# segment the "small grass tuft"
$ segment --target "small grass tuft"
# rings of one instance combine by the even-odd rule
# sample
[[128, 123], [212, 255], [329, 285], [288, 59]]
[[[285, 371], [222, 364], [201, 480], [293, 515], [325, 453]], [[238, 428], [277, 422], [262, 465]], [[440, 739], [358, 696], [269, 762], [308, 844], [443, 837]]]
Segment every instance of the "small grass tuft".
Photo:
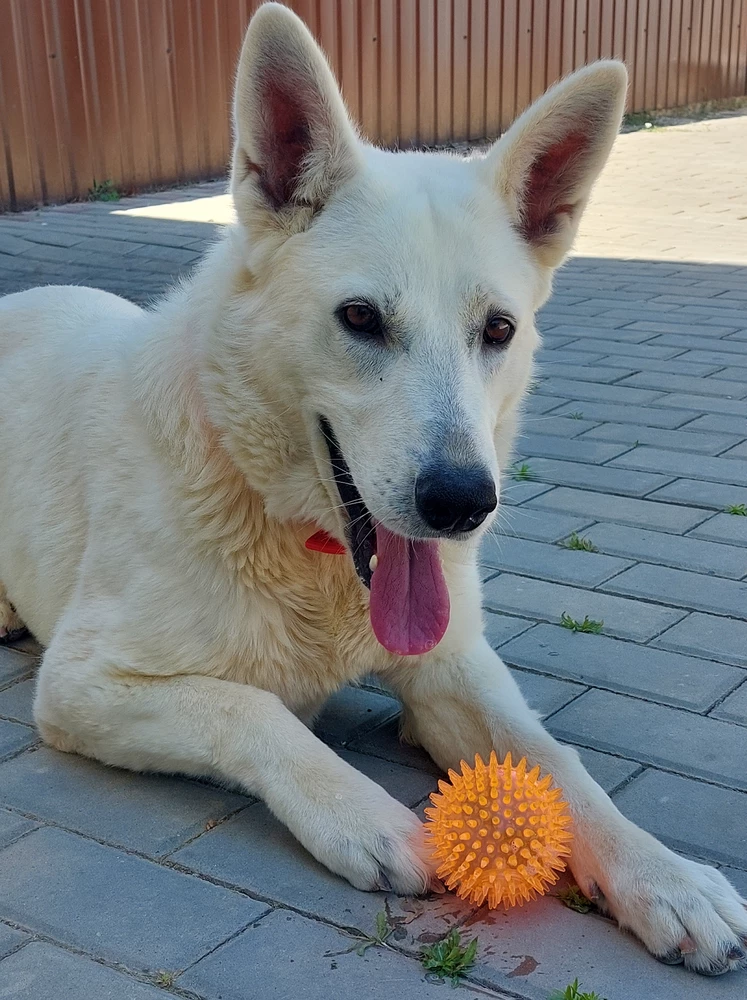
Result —
[[598, 552], [598, 548], [594, 544], [591, 539], [579, 536], [577, 532], [573, 531], [569, 537], [557, 543], [562, 547], [574, 550], [579, 550], [587, 552]]
[[605, 1000], [594, 992], [590, 993], [582, 992], [579, 986], [578, 978], [572, 983], [566, 987], [564, 991], [555, 991], [550, 995], [550, 1000]]
[[94, 179], [92, 187], [88, 191], [88, 201], [113, 202], [120, 200], [120, 193], [110, 178], [99, 183]]
[[521, 481], [532, 481], [535, 477], [528, 463], [524, 462], [519, 465], [518, 463], [514, 463], [512, 473], [513, 479]]
[[561, 626], [574, 631], [579, 632], [597, 634], [601, 633], [604, 623], [603, 621], [597, 621], [590, 619], [586, 615], [582, 622], [571, 617], [567, 612], [562, 612], [560, 622]]
[[591, 912], [596, 909], [595, 905], [585, 896], [577, 885], [573, 884], [557, 890], [559, 891], [553, 894], [567, 907], [575, 911], [583, 914]]
[[474, 939], [467, 945], [462, 944], [460, 931], [455, 928], [444, 939], [424, 948], [421, 953], [421, 961], [425, 970], [441, 981], [449, 980], [452, 986], [456, 988], [461, 978], [473, 967], [477, 951], [478, 939]]
[[584, 417], [583, 411], [573, 411], [565, 415], [571, 419], [578, 420], [582, 420]]
[[747, 504], [739, 504], [737, 505], [730, 505], [725, 508], [725, 512], [726, 512], [732, 515], [741, 516], [747, 516]]
[[176, 978], [176, 973], [163, 970], [156, 972], [153, 979], [154, 984], [160, 987], [170, 987], [174, 985]]
[[386, 910], [376, 914], [376, 930], [370, 935], [363, 935], [355, 934], [351, 935], [359, 942], [341, 951], [324, 953], [324, 957], [333, 958], [354, 952], [359, 956], [363, 957], [370, 947], [389, 947], [388, 940], [395, 928], [390, 921], [389, 914]]

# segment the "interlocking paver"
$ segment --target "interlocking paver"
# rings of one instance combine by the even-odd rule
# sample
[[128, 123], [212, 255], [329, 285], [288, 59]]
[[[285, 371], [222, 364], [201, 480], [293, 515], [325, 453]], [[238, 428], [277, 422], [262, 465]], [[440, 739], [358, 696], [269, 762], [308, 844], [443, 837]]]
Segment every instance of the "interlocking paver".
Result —
[[682, 536], [612, 523], [601, 522], [588, 528], [584, 533], [602, 552], [629, 559], [633, 559], [740, 580], [747, 575], [747, 553], [736, 547], [703, 540], [689, 536]]
[[[728, 862], [728, 875], [747, 893], [745, 795], [747, 519], [723, 513], [726, 505], [747, 503], [747, 254], [738, 209], [747, 195], [742, 167], [747, 116], [625, 136], [616, 146], [582, 224], [577, 253], [557, 275], [555, 295], [538, 317], [545, 339], [517, 450], [538, 479], [524, 482], [503, 471], [500, 526], [483, 544], [487, 633], [530, 702], [560, 736], [577, 744], [588, 770], [631, 816], [689, 854]], [[541, 1000], [576, 977], [607, 1000], [631, 1000], [630, 987], [657, 1000], [743, 996], [743, 976], [704, 981], [658, 965], [605, 920], [570, 913], [550, 897], [520, 912], [474, 914], [452, 895], [421, 901], [360, 893], [319, 866], [259, 803], [193, 782], [130, 775], [48, 750], [28, 750], [37, 648], [26, 640], [0, 654], [0, 803], [0, 896], [23, 924], [85, 954], [79, 955], [21, 937], [0, 923], [0, 955], [8, 933], [20, 950], [0, 963], [0, 983], [10, 974], [19, 1000], [91, 996], [138, 1000], [158, 993], [137, 970], [161, 968], [178, 973], [175, 989], [215, 999], [256, 993], [260, 981], [263, 995], [340, 994], [431, 996], [415, 958], [420, 947], [462, 920], [481, 939], [480, 981], [515, 997]], [[115, 205], [81, 204], [0, 218], [0, 293], [53, 281], [93, 284], [145, 304], [190, 267], [231, 214], [224, 181], [129, 198]], [[327, 703], [317, 721], [317, 732], [347, 759], [421, 814], [439, 770], [423, 750], [400, 743], [398, 703], [369, 677], [364, 688], [346, 688]], [[174, 862], [128, 855], [133, 849], [155, 855], [170, 851], [205, 874], [305, 911], [313, 920], [278, 911], [242, 933], [265, 906], [167, 867]], [[332, 924], [371, 931], [386, 901], [396, 925], [393, 951], [325, 958], [324, 951], [350, 947]], [[557, 626], [561, 611], [604, 620], [603, 635], [576, 635]], [[557, 546], [574, 531], [593, 538], [599, 553], [573, 551]], [[77, 834], [41, 827], [40, 822], [72, 827]]]
[[0, 690], [0, 717], [30, 725], [33, 725], [33, 701], [35, 686], [35, 678], [29, 679], [12, 684], [6, 688]]
[[747, 847], [747, 794], [653, 769], [649, 769], [625, 786], [615, 797], [616, 804], [625, 815], [675, 849], [710, 861], [731, 864], [743, 861]]
[[736, 723], [740, 725], [747, 726], [747, 677], [745, 682], [735, 691], [709, 713], [712, 717]]
[[[28, 940], [28, 935], [16, 929], [10, 927], [5, 924], [0, 924], [0, 960], [20, 947], [24, 942]], [[8, 966], [0, 965], [0, 987], [8, 972]], [[35, 996], [32, 1000], [36, 1000]]]
[[12, 992], [3, 994], [15, 1000], [164, 1000], [168, 995], [161, 990], [98, 963], [43, 942], [33, 942], [0, 964], [0, 989], [3, 981], [11, 985]]
[[601, 587], [621, 595], [639, 597], [651, 600], [665, 602], [676, 606], [712, 612], [727, 615], [742, 616], [747, 608], [747, 583], [708, 576], [662, 566], [640, 564], [624, 571]]
[[195, 782], [185, 782], [162, 775], [137, 775], [131, 772], [106, 767], [88, 759], [43, 747], [0, 765], [0, 803], [110, 843], [155, 856], [168, 853], [205, 829], [206, 824], [216, 822], [247, 805], [252, 800]]
[[527, 510], [555, 510], [590, 517], [597, 521], [601, 512], [608, 519], [624, 524], [679, 534], [703, 522], [709, 515], [704, 511], [677, 505], [617, 496], [603, 495], [589, 491], [561, 487], [545, 493], [525, 506]]
[[620, 559], [613, 556], [568, 549], [560, 545], [553, 545], [507, 536], [498, 536], [492, 546], [482, 557], [483, 565], [507, 572], [587, 587], [594, 587], [632, 565], [630, 560]]
[[427, 981], [421, 964], [391, 950], [369, 949], [362, 957], [355, 953], [356, 941], [330, 927], [294, 914], [277, 912], [258, 923], [180, 976], [177, 985], [210, 1000], [243, 1000], [256, 995], [257, 983], [262, 982], [262, 1000], [283, 1000], [302, 996], [308, 1000], [328, 1000], [332, 997], [360, 996], [372, 1000], [390, 1000], [393, 994], [430, 1000], [443, 1000], [444, 987]]
[[489, 580], [483, 589], [487, 608], [556, 623], [563, 612], [583, 621], [584, 617], [603, 621], [605, 634], [645, 642], [686, 615], [682, 609], [667, 608], [600, 593], [509, 574], [502, 574]]
[[38, 824], [26, 817], [2, 808], [0, 808], [0, 847], [5, 846], [24, 834], [35, 828]]
[[720, 615], [711, 615], [697, 612], [691, 614], [652, 641], [652, 645], [693, 655], [700, 655], [715, 660], [747, 667], [747, 621], [743, 618], [727, 618]]
[[697, 777], [747, 791], [747, 741], [742, 728], [693, 713], [600, 690], [594, 688], [556, 713], [548, 723], [552, 731], [565, 740], [609, 752], [693, 777]]
[[697, 537], [734, 546], [747, 546], [747, 516], [720, 513], [697, 526], [689, 532], [689, 537]]
[[[0, 897], [7, 918], [93, 956], [137, 970], [152, 972], [162, 969], [181, 969], [194, 962], [267, 911], [268, 907], [235, 892], [61, 830], [43, 827], [5, 848], [0, 855]], [[178, 921], [177, 933], [169, 932]]]
[[578, 634], [559, 626], [540, 624], [501, 647], [500, 654], [507, 662], [585, 684], [650, 698], [665, 704], [697, 710], [705, 710], [730, 691], [743, 679], [743, 672], [737, 668], [650, 648], [600, 635]]

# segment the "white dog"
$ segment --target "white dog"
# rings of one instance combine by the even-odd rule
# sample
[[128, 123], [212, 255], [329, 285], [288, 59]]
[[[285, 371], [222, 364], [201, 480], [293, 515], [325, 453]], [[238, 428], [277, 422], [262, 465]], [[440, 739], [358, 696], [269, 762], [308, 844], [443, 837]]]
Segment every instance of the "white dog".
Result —
[[[191, 279], [150, 312], [103, 292], [72, 287], [42, 287], [0, 300], [0, 468], [0, 611], [13, 628], [8, 600], [46, 648], [35, 703], [36, 724], [49, 745], [123, 767], [218, 777], [260, 796], [315, 857], [360, 889], [423, 893], [434, 880], [416, 816], [320, 742], [307, 726], [332, 691], [374, 669], [402, 699], [405, 737], [423, 746], [443, 769], [495, 749], [529, 757], [562, 784], [575, 821], [572, 868], [579, 885], [661, 959], [712, 975], [743, 965], [747, 911], [721, 873], [677, 856], [623, 817], [569, 749], [550, 738], [481, 633], [478, 537], [491, 520], [538, 340], [532, 317], [549, 295], [552, 276], [571, 246], [588, 195], [614, 141], [623, 109], [627, 74], [618, 62], [600, 62], [568, 77], [532, 106], [483, 158], [378, 151], [358, 139], [327, 63], [301, 21], [284, 7], [270, 3], [259, 10], [247, 32], [237, 76], [232, 187], [238, 218]], [[324, 554], [304, 545], [320, 529], [346, 545], [347, 555]]]

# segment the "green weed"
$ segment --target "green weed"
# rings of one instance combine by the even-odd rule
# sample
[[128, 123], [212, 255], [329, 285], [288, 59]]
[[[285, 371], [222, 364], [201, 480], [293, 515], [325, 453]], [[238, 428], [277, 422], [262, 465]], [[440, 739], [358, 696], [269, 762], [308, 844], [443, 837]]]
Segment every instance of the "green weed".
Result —
[[575, 620], [567, 612], [562, 612], [560, 622], [561, 626], [577, 632], [597, 634], [601, 633], [604, 623], [603, 621], [597, 621], [590, 619], [586, 615], [582, 621]]
[[477, 951], [478, 939], [474, 939], [467, 945], [462, 944], [460, 931], [455, 928], [444, 939], [424, 948], [421, 953], [421, 961], [425, 969], [440, 980], [449, 980], [452, 986], [457, 987], [460, 979], [473, 967]]
[[574, 530], [568, 538], [558, 543], [560, 546], [574, 550], [579, 550], [587, 552], [597, 552], [598, 549], [590, 539], [579, 536]]

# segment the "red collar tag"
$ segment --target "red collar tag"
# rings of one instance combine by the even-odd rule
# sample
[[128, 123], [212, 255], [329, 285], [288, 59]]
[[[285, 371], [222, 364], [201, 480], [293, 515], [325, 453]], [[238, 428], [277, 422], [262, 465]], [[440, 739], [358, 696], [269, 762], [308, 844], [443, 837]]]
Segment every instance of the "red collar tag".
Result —
[[347, 551], [346, 547], [325, 531], [320, 529], [306, 540], [305, 547], [310, 550], [328, 554], [341, 555], [345, 554]]

